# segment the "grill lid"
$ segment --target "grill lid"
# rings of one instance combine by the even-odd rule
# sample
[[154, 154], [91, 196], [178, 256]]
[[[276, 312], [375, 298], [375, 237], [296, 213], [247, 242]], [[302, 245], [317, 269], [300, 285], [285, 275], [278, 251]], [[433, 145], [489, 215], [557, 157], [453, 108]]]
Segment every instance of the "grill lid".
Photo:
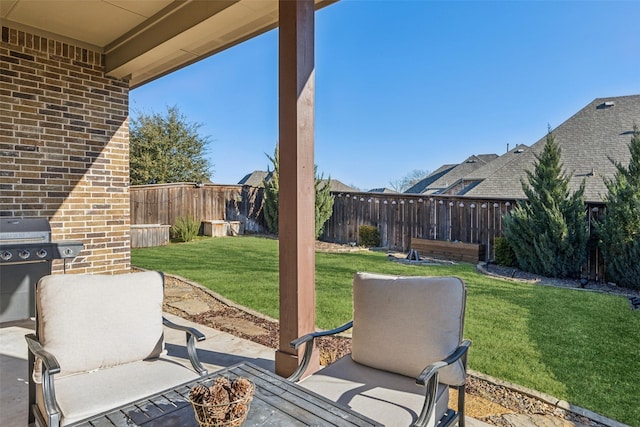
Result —
[[0, 218], [0, 244], [15, 243], [46, 242], [50, 242], [51, 236], [51, 229], [48, 220], [44, 218], [18, 218], [13, 217], [9, 218]]

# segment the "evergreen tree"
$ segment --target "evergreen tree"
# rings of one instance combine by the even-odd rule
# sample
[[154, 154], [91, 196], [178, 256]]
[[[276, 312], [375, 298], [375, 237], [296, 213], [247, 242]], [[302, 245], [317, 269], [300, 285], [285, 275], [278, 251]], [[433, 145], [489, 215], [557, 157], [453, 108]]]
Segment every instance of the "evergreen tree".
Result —
[[331, 177], [324, 181], [323, 176], [318, 177], [317, 172], [317, 166], [314, 167], [315, 179], [314, 187], [315, 189], [315, 236], [317, 240], [323, 232], [325, 224], [331, 216], [333, 212], [334, 197], [330, 194], [331, 182]]
[[[264, 207], [263, 209], [268, 230], [274, 234], [278, 234], [279, 182], [279, 145], [276, 145], [273, 157], [267, 155], [273, 166], [273, 170], [268, 169], [268, 173], [264, 181]], [[315, 195], [315, 237], [317, 238], [322, 234], [324, 225], [332, 215], [334, 199], [330, 192], [331, 182], [330, 178], [325, 180], [317, 175], [317, 166], [314, 166], [314, 171], [315, 179], [314, 183]]]
[[504, 234], [514, 251], [519, 267], [526, 271], [551, 277], [578, 277], [582, 266], [586, 258], [586, 248], [588, 233], [583, 195], [584, 191], [584, 182], [578, 190], [570, 196], [569, 187], [570, 177], [562, 174], [561, 151], [550, 130], [541, 155], [537, 155], [533, 171], [526, 171], [528, 184], [522, 181], [522, 186], [527, 199], [519, 202], [509, 215], [505, 216]]
[[263, 210], [267, 227], [271, 233], [278, 235], [279, 183], [279, 145], [276, 144], [273, 157], [268, 155], [267, 156], [273, 166], [273, 170], [269, 170], [263, 182], [264, 186], [264, 195]]
[[204, 156], [206, 148], [209, 142], [208, 138], [197, 134], [201, 125], [187, 122], [186, 118], [176, 106], [168, 107], [164, 115], [156, 113], [150, 114], [143, 113], [132, 119], [130, 127], [130, 180], [132, 184], [168, 183], [173, 182], [201, 182], [209, 179], [211, 171], [209, 162]]
[[613, 179], [605, 179], [605, 184], [609, 192], [605, 198], [606, 209], [603, 219], [595, 225], [599, 238], [599, 243], [606, 265], [606, 272], [609, 278], [621, 286], [634, 289], [640, 289], [640, 131], [636, 124], [629, 146], [631, 157], [628, 167], [615, 162], [616, 173]]

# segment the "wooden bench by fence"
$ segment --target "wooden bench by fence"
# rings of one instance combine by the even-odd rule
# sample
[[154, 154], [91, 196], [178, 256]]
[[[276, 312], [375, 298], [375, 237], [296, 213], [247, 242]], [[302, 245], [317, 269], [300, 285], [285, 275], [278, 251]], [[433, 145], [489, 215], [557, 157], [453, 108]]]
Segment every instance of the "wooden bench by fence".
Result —
[[424, 256], [429, 257], [467, 262], [476, 264], [479, 261], [484, 261], [485, 255], [485, 245], [481, 244], [465, 243], [415, 238], [411, 238], [410, 248], [418, 251], [420, 256]]

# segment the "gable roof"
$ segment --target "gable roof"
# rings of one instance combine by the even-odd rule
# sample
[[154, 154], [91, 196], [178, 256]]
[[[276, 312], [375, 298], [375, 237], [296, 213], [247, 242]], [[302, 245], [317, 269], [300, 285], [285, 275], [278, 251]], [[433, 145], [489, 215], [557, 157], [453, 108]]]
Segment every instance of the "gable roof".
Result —
[[[256, 170], [246, 175], [237, 183], [240, 185], [245, 185], [260, 188], [264, 187], [264, 182], [266, 178], [267, 182], [271, 177], [271, 172], [264, 171]], [[330, 191], [335, 192], [356, 192], [357, 190], [345, 184], [340, 181], [335, 179], [331, 179]], [[326, 183], [328, 179], [323, 179], [322, 182]]]
[[423, 179], [406, 190], [405, 193], [412, 194], [421, 194], [427, 190], [431, 184], [447, 173], [457, 165], [455, 164], [447, 164], [442, 166]]
[[244, 176], [237, 184], [261, 188], [264, 187], [264, 182], [265, 178], [271, 174], [266, 171], [256, 170], [251, 173]]
[[[627, 96], [596, 99], [552, 131], [553, 135], [561, 150], [561, 160], [565, 173], [571, 175], [570, 188], [575, 191], [584, 179], [585, 185], [585, 202], [602, 202], [607, 192], [603, 177], [614, 177], [615, 167], [610, 159], [626, 165], [630, 159], [629, 146], [634, 124], [640, 125], [640, 95]], [[532, 145], [519, 153], [510, 152], [502, 156], [500, 161], [494, 165], [488, 165], [485, 171], [477, 171], [487, 175], [472, 188], [465, 191], [464, 195], [471, 197], [511, 198], [525, 199], [520, 180], [526, 180], [526, 170], [532, 171], [536, 159], [535, 155], [541, 153], [546, 142], [546, 135]]]
[[406, 191], [406, 193], [423, 194], [441, 194], [450, 187], [457, 184], [465, 177], [477, 169], [498, 158], [498, 154], [482, 154], [480, 155], [473, 155], [469, 157], [462, 163], [448, 167], [448, 165], [442, 167]]
[[442, 190], [440, 194], [457, 195], [465, 195], [482, 183], [487, 178], [495, 173], [513, 161], [526, 150], [530, 150], [528, 146], [520, 144], [505, 154], [496, 158], [494, 158], [487, 163], [474, 170], [446, 189]]
[[511, 162], [515, 160], [515, 158], [521, 154], [526, 150], [529, 150], [529, 147], [523, 144], [520, 144], [513, 148], [513, 149], [502, 155], [493, 159], [484, 165], [471, 172], [465, 179], [482, 180], [494, 174], [498, 170], [504, 167]]
[[397, 191], [386, 187], [383, 187], [379, 188], [374, 188], [367, 191], [367, 192], [372, 193], [388, 193], [386, 194], [392, 193], [393, 195], [393, 193], [397, 194], [399, 192]]
[[[331, 180], [331, 184], [330, 191], [333, 192], [356, 192], [359, 191], [352, 187], [345, 184], [338, 180], [332, 178]], [[323, 180], [324, 183], [327, 180]]]

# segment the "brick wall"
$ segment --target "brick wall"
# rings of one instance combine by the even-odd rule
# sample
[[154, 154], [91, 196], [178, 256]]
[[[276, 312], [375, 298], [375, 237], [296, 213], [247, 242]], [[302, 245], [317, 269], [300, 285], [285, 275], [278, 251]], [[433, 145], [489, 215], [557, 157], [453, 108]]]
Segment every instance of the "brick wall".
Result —
[[[79, 257], [67, 264], [67, 273], [127, 272], [130, 267], [130, 256], [128, 108], [128, 82], [109, 78], [103, 73], [103, 56], [98, 52], [2, 26], [0, 58], [0, 216], [48, 217], [51, 223], [53, 240], [81, 240], [85, 245]], [[63, 268], [61, 260], [54, 262], [54, 271], [59, 272]]]

